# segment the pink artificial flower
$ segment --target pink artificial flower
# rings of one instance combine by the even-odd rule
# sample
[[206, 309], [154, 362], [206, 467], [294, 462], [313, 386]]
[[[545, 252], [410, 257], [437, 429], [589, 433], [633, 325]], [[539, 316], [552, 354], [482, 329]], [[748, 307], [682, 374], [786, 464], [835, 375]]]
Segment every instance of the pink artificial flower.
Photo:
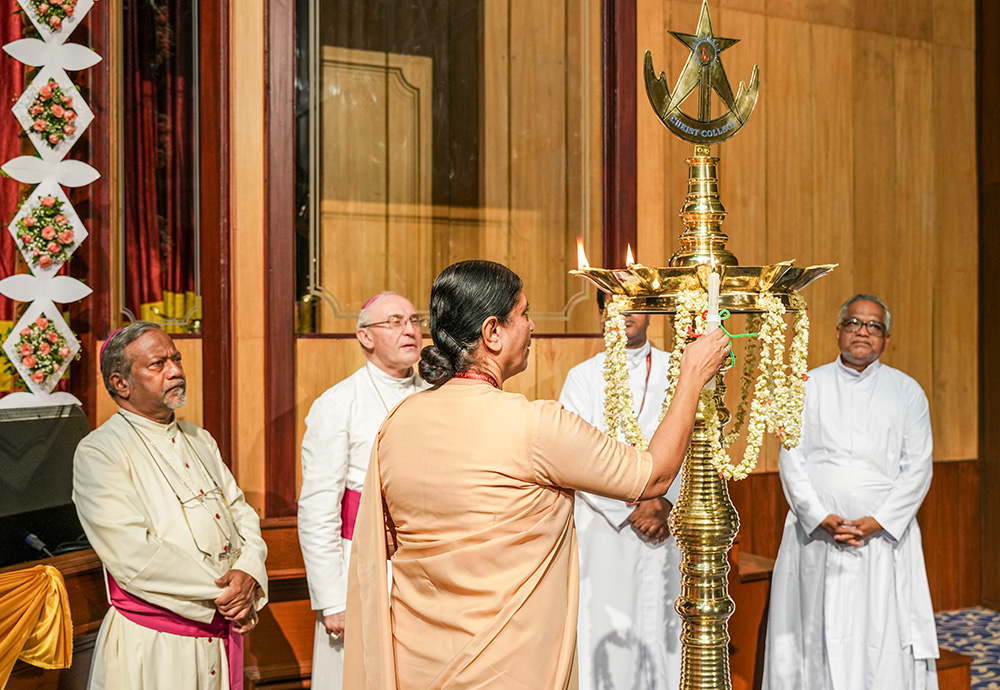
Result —
[[45, 317], [41, 316], [35, 320], [35, 325], [41, 330], [46, 330], [49, 324], [48, 320]]
[[69, 346], [63, 346], [59, 348], [58, 353], [61, 358], [65, 359], [69, 357], [71, 353], [71, 350]]
[[22, 364], [29, 369], [34, 367], [36, 365], [36, 361], [34, 357], [30, 354], [22, 358]]
[[46, 248], [49, 252], [54, 254], [59, 252], [62, 248], [58, 243], [54, 242], [49, 242]]
[[48, 140], [51, 145], [55, 145], [59, 143], [60, 139], [59, 135], [53, 134], [48, 137]]
[[56, 231], [51, 225], [47, 225], [42, 229], [41, 233], [43, 238], [47, 240], [53, 240], [56, 236]]
[[62, 19], [57, 16], [52, 16], [49, 21], [50, 26], [54, 29], [59, 29], [62, 25]]
[[49, 342], [55, 344], [58, 342], [60, 337], [58, 333], [54, 331], [51, 331], [47, 333], [46, 337]]
[[36, 258], [39, 257], [40, 253], [41, 252], [37, 249], [33, 249], [32, 252], [32, 256]]
[[65, 216], [61, 214], [60, 214], [56, 216], [55, 221], [58, 224], [64, 224], [68, 221], [67, 220]]
[[31, 345], [27, 343], [23, 343], [21, 346], [20, 351], [21, 356], [24, 357], [33, 354], [32, 350]]
[[56, 6], [62, 6], [63, 4], [63, 0], [49, 0], [50, 4]]
[[74, 110], [66, 110], [64, 116], [67, 121], [71, 123], [75, 121], [77, 114]]
[[37, 10], [39, 15], [43, 15], [47, 14], [49, 10], [49, 6], [47, 4], [43, 4], [39, 6], [38, 6]]
[[23, 223], [26, 227], [30, 227], [34, 226], [36, 222], [35, 218], [31, 216], [28, 216], [23, 219]]
[[64, 117], [65, 111], [63, 107], [58, 104], [54, 104], [51, 108], [51, 112], [55, 117], [60, 118]]
[[47, 195], [40, 200], [42, 205], [49, 208], [53, 207], [55, 203], [55, 199], [51, 195]]
[[44, 112], [44, 108], [40, 105], [37, 104], [32, 106], [29, 112], [32, 116], [36, 116]]
[[34, 121], [33, 126], [33, 130], [40, 132], [45, 131], [47, 125], [44, 120], [39, 119]]
[[21, 240], [23, 244], [28, 245], [31, 243], [31, 236], [28, 234], [26, 234], [21, 236]]
[[43, 382], [45, 378], [45, 373], [40, 370], [34, 372], [31, 376], [32, 381], [39, 384]]
[[64, 107], [68, 108], [72, 107], [73, 100], [71, 96], [67, 95], [63, 95], [61, 98], [61, 102]]
[[73, 6], [67, 3], [65, 7], [63, 9], [64, 13], [68, 16], [72, 16], [74, 12], [75, 11]]
[[23, 337], [27, 337], [31, 336], [31, 331], [30, 327], [25, 327], [19, 334]]
[[53, 265], [53, 260], [48, 256], [43, 256], [39, 258], [38, 263], [39, 267], [43, 269], [47, 269]]
[[63, 126], [63, 130], [66, 135], [72, 135], [76, 130], [75, 126], [71, 124], [67, 124]]
[[53, 89], [48, 83], [39, 89], [39, 93], [38, 95], [42, 100], [46, 100], [50, 99], [53, 94]]
[[51, 351], [51, 346], [46, 342], [42, 342], [38, 347], [37, 353], [41, 355], [48, 355]]
[[58, 234], [58, 240], [62, 245], [70, 245], [73, 241], [74, 235], [72, 230], [67, 230]]

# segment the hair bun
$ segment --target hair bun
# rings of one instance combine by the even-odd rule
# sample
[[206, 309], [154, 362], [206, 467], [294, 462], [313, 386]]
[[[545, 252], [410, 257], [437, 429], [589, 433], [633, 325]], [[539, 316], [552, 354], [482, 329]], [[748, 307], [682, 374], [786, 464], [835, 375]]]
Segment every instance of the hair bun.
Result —
[[435, 345], [423, 347], [419, 364], [419, 373], [424, 380], [434, 386], [441, 385], [455, 376], [455, 368], [450, 358]]

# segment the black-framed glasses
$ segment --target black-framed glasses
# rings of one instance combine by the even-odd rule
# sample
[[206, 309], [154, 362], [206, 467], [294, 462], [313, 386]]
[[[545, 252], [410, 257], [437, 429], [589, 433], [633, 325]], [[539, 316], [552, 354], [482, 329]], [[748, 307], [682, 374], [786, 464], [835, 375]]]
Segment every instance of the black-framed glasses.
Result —
[[408, 323], [419, 329], [426, 327], [428, 322], [428, 318], [415, 314], [408, 317], [400, 315], [391, 315], [386, 320], [362, 325], [361, 328], [366, 328], [376, 326], [382, 326], [392, 330], [401, 330]]
[[864, 322], [854, 317], [841, 321], [840, 327], [850, 333], [858, 333], [864, 326], [870, 334], [882, 337], [886, 336], [887, 330], [886, 325], [879, 321], [871, 320], [873, 321]]

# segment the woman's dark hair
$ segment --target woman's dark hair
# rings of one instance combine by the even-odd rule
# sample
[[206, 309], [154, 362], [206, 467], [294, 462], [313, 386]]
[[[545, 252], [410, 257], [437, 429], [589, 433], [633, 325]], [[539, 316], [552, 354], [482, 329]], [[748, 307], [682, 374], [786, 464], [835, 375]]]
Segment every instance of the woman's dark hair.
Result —
[[490, 317], [496, 317], [502, 324], [506, 322], [518, 299], [523, 283], [518, 275], [502, 264], [484, 260], [472, 260], [455, 263], [444, 269], [433, 282], [430, 298], [430, 332], [434, 345], [423, 348], [419, 365], [420, 374], [429, 384], [439, 385], [452, 378], [456, 371], [464, 371], [470, 366], [469, 355], [478, 347], [483, 322]]

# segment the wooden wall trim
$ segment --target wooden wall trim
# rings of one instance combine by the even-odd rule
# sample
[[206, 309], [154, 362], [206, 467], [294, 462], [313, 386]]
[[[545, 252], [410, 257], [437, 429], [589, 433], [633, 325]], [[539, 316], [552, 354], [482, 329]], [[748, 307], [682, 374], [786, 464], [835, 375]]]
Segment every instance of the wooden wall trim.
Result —
[[294, 303], [295, 299], [294, 212], [294, 147], [289, 145], [289, 135], [294, 132], [295, 6], [293, 0], [267, 0], [265, 23], [266, 96], [265, 111], [265, 174], [266, 204], [265, 247], [266, 272], [265, 283], [265, 384], [265, 513], [269, 518], [295, 515], [295, 362]]
[[199, 76], [200, 177], [201, 181], [199, 212], [201, 233], [199, 246], [203, 313], [203, 343], [210, 345], [202, 349], [203, 371], [211, 373], [202, 380], [204, 426], [217, 441], [223, 460], [231, 467], [233, 443], [233, 385], [232, 291], [230, 226], [229, 141], [230, 131], [228, 118], [217, 117], [229, 95], [229, 0], [202, 0], [199, 6], [200, 35]]
[[1000, 77], [1000, 46], [994, 38], [1000, 29], [1000, 4], [983, 0], [977, 0], [977, 97], [976, 112], [977, 126], [979, 225], [979, 358], [979, 444], [981, 460], [981, 521], [980, 528], [982, 552], [982, 604], [991, 608], [1000, 608], [1000, 580], [995, 575], [1000, 569], [1000, 545], [995, 538], [997, 522], [1000, 518], [1000, 505], [996, 500], [1000, 486], [1000, 372], [993, 364], [1000, 355], [1000, 326], [987, 306], [994, 304], [996, 289], [995, 278], [1000, 272], [1000, 162], [1000, 134], [995, 125], [995, 113], [1000, 104], [1000, 96], [994, 87]]
[[624, 266], [627, 242], [637, 251], [637, 55], [636, 0], [603, 0], [602, 8], [603, 140], [603, 204], [602, 263], [606, 266]]

